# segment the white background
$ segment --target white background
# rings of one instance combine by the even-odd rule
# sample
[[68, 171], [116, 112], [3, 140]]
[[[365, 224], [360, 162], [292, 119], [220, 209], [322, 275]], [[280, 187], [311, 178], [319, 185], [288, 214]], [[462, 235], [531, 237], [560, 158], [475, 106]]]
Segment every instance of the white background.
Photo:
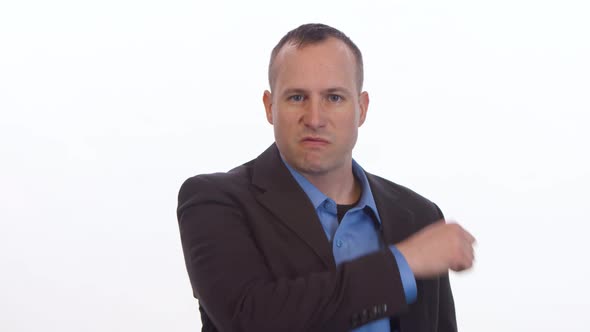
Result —
[[461, 331], [587, 331], [590, 290], [588, 283], [589, 168], [590, 14], [588, 1], [476, 0], [423, 1], [250, 1], [49, 1], [3, 0], [0, 5], [0, 331], [196, 331], [201, 325], [184, 266], [175, 213], [177, 190], [184, 179], [197, 173], [224, 171], [255, 157], [273, 141], [272, 127], [266, 123], [262, 103], [269, 52], [284, 33], [302, 23], [323, 22], [343, 30], [359, 45], [365, 56], [366, 84], [371, 100], [367, 122], [362, 128], [354, 156], [364, 168], [415, 190], [439, 204], [448, 218], [458, 220], [478, 238], [477, 263], [472, 272], [451, 275]]

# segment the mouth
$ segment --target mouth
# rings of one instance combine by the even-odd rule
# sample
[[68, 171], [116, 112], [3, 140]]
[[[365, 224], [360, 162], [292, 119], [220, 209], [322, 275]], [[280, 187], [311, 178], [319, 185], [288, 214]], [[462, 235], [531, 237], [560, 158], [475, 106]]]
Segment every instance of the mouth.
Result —
[[329, 144], [329, 142], [328, 140], [321, 137], [308, 136], [301, 138], [301, 143], [308, 146], [323, 146]]

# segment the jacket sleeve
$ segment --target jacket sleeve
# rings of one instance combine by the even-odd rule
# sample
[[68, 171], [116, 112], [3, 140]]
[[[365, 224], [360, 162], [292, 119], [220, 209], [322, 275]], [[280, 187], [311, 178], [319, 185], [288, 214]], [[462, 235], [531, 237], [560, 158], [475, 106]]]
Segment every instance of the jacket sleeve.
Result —
[[383, 250], [340, 265], [337, 269], [320, 271], [287, 278], [273, 276], [250, 231], [244, 211], [234, 197], [226, 192], [216, 183], [205, 177], [197, 176], [186, 181], [180, 189], [179, 198], [178, 219], [186, 265], [194, 294], [216, 326], [221, 331], [344, 331], [374, 320], [395, 315], [407, 309], [404, 292], [395, 260], [390, 250]]

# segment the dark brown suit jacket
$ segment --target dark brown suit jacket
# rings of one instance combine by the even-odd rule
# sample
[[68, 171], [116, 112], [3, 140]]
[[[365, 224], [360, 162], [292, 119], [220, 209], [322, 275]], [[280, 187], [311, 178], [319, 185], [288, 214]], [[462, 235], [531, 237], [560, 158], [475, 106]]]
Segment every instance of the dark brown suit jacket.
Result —
[[[336, 267], [331, 248], [311, 202], [284, 165], [274, 144], [257, 158], [228, 172], [195, 176], [182, 185], [179, 195], [178, 218], [185, 261], [195, 297], [199, 300], [204, 331], [348, 331], [367, 322], [389, 316], [393, 325], [399, 325], [401, 332], [456, 332], [456, 325], [453, 299], [447, 275], [428, 280], [417, 280], [418, 298], [414, 304], [407, 305], [396, 261], [388, 249], [359, 258]], [[442, 216], [436, 205], [408, 189], [367, 173], [368, 178], [382, 222], [382, 235], [386, 244], [395, 244]]]

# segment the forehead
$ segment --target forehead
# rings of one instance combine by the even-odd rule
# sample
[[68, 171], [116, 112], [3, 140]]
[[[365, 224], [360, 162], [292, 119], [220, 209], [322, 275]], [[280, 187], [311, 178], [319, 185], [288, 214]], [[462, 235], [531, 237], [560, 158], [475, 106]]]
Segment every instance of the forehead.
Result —
[[354, 54], [344, 42], [334, 38], [328, 38], [327, 40], [299, 47], [291, 43], [285, 44], [278, 53], [274, 61], [273, 68], [275, 79], [275, 88], [279, 90], [283, 88], [301, 88], [305, 89], [324, 88], [330, 88], [334, 86], [343, 86], [354, 90], [356, 83], [356, 59]]

